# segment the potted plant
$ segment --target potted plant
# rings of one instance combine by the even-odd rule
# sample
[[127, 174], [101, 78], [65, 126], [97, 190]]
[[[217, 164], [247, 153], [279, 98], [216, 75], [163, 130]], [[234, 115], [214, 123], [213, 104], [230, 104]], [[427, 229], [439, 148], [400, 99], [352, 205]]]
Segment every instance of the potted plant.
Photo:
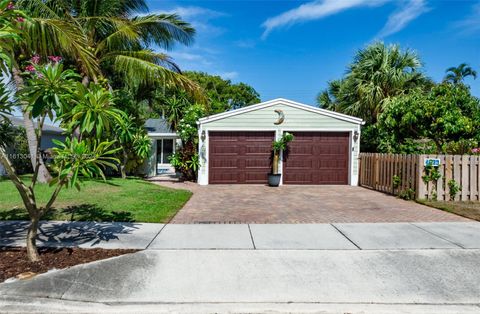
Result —
[[268, 176], [268, 182], [269, 186], [279, 186], [281, 177], [281, 174], [278, 173], [278, 166], [279, 162], [280, 152], [285, 151], [288, 143], [292, 141], [294, 137], [291, 133], [285, 132], [281, 138], [277, 140], [272, 143], [273, 157], [272, 168], [272, 172]]

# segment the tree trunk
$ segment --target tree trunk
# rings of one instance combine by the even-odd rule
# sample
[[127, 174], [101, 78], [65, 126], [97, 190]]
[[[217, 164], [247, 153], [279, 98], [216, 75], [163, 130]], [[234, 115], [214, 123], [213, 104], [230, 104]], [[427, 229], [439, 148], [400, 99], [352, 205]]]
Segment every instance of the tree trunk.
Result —
[[88, 76], [86, 74], [82, 79], [82, 83], [85, 87], [89, 87], [88, 86], [90, 82], [90, 80]]
[[36, 244], [36, 240], [39, 224], [39, 217], [35, 215], [35, 216], [31, 217], [30, 222], [31, 222], [28, 230], [27, 237], [27, 255], [30, 261], [32, 262], [36, 262], [40, 261], [40, 257], [38, 253]]
[[278, 174], [278, 170], [279, 156], [279, 152], [275, 151], [274, 153], [272, 165], [272, 174]]
[[[30, 157], [33, 169], [37, 168], [36, 167], [37, 161], [37, 154], [38, 148], [37, 137], [32, 119], [30, 118], [29, 114], [26, 109], [28, 104], [22, 103], [21, 107], [27, 138], [29, 150]], [[43, 159], [40, 155], [39, 161], [38, 178], [38, 182], [42, 183], [46, 183], [50, 181], [52, 177], [49, 172], [44, 163]], [[16, 86], [17, 90], [21, 90], [24, 85], [19, 69], [14, 68], [12, 72], [13, 72], [13, 76]]]
[[128, 154], [124, 149], [122, 150], [123, 156], [122, 161], [120, 167], [121, 175], [122, 179], [126, 179], [127, 176], [126, 169], [127, 164], [128, 160]]

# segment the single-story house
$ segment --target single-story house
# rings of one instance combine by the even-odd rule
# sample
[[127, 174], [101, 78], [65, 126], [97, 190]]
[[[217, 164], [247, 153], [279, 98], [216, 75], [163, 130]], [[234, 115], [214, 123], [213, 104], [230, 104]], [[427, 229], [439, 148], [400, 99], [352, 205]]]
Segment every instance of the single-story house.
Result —
[[280, 155], [279, 171], [282, 175], [281, 184], [309, 184], [313, 185], [328, 184], [358, 185], [358, 156], [360, 149], [360, 136], [362, 119], [318, 108], [284, 99], [276, 99], [251, 106], [206, 117], [199, 120], [199, 149], [201, 166], [198, 175], [198, 183], [202, 185], [213, 184], [266, 184], [271, 168], [272, 142], [281, 137], [285, 131], [294, 134], [294, 140], [289, 143], [288, 156]]
[[[64, 130], [60, 127], [47, 124], [43, 124], [42, 135], [40, 146], [40, 149], [42, 152], [50, 148], [56, 147], [52, 140], [55, 139], [61, 141], [65, 140]], [[24, 122], [23, 118], [15, 117], [8, 117], [14, 128], [24, 127]], [[3, 166], [0, 163], [0, 176], [6, 175], [6, 172]], [[7, 148], [7, 153], [12, 153], [11, 149]], [[33, 124], [36, 126], [36, 123]]]
[[153, 176], [168, 173], [174, 173], [175, 171], [169, 161], [169, 157], [173, 154], [180, 143], [180, 140], [176, 132], [172, 130], [170, 123], [164, 118], [158, 118], [156, 119], [148, 119], [145, 123], [145, 128], [149, 137], [151, 138], [152, 142], [151, 152], [149, 160], [147, 160], [144, 171], [147, 176]]

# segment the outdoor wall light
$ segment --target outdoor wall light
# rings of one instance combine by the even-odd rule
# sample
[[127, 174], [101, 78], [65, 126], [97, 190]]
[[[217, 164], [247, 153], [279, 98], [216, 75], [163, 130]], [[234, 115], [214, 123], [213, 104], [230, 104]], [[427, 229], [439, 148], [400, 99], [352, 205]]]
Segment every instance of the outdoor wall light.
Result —
[[359, 137], [359, 133], [358, 131], [354, 131], [353, 138], [354, 142], [356, 143], [358, 141]]
[[206, 139], [206, 134], [205, 130], [202, 130], [201, 135], [201, 139], [203, 143]]

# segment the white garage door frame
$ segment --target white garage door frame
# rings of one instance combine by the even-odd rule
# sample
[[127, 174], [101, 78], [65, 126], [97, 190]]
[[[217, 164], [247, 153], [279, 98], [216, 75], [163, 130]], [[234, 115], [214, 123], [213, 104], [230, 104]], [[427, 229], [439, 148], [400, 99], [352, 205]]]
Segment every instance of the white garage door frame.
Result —
[[[199, 133], [200, 142], [199, 145], [199, 152], [201, 165], [198, 176], [198, 185], [209, 185], [209, 135], [210, 131], [215, 132], [222, 132], [267, 131], [271, 131], [275, 132], [275, 138], [279, 139], [284, 132], [320, 132], [324, 133], [329, 132], [344, 132], [349, 134], [349, 177], [348, 181], [350, 185], [354, 186], [358, 185], [358, 168], [356, 174], [353, 174], [355, 146], [360, 149], [359, 143], [355, 145], [353, 137], [355, 131], [358, 132], [358, 142], [360, 139], [360, 127], [352, 128], [290, 128], [254, 128], [256, 129], [248, 128], [216, 128], [212, 130], [204, 129], [200, 124]], [[283, 152], [280, 156], [279, 174], [284, 174]], [[205, 131], [205, 141], [201, 140], [203, 131]], [[280, 184], [283, 185], [283, 175]]]

